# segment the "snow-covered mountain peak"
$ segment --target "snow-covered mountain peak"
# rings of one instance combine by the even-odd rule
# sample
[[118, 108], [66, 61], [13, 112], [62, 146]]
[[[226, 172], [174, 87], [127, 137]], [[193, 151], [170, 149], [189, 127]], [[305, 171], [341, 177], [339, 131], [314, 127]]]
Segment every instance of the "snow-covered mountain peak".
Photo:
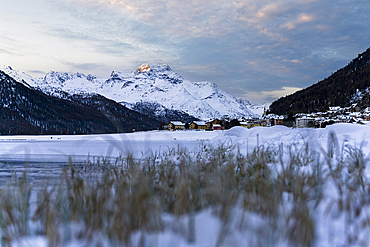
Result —
[[148, 63], [145, 63], [141, 65], [135, 70], [135, 72], [146, 73], [150, 71], [151, 69], [151, 68]]
[[36, 80], [29, 75], [23, 72], [18, 72], [20, 71], [15, 70], [10, 66], [2, 66], [0, 69], [1, 70], [5, 73], [13, 78], [13, 79], [29, 88], [35, 86], [36, 82]]
[[162, 73], [166, 71], [172, 71], [171, 67], [169, 65], [165, 64], [153, 64], [145, 63], [141, 65], [134, 71], [137, 73], [147, 73], [151, 71], [151, 72], [158, 73], [162, 72]]
[[77, 73], [58, 72], [54, 71], [49, 71], [43, 78], [37, 82], [38, 86], [41, 86], [43, 83], [45, 86], [50, 85], [56, 86], [57, 85], [62, 88], [72, 89], [75, 85], [77, 89], [78, 87], [86, 85], [84, 86], [90, 87], [92, 83], [93, 84], [99, 83], [102, 80], [98, 77], [90, 74], [86, 76], [85, 74], [77, 72]]
[[[43, 81], [48, 82], [57, 82], [60, 84], [62, 84], [67, 81], [77, 79], [77, 78], [82, 79], [88, 79], [86, 78], [88, 77], [81, 73], [72, 73], [62, 72], [50, 71], [44, 76]], [[91, 81], [91, 78], [90, 79]]]
[[179, 74], [173, 71], [169, 65], [165, 64], [154, 64], [144, 63], [135, 70], [134, 73], [136, 79], [143, 79], [150, 80], [153, 84], [156, 79], [165, 80], [173, 84], [179, 84], [183, 82], [184, 80]]
[[8, 70], [6, 71], [11, 71], [14, 69], [10, 66], [5, 66], [4, 64], [1, 68], [1, 70], [5, 71]]
[[[89, 94], [96, 93], [123, 104], [132, 109], [145, 106], [156, 111], [162, 109], [166, 109], [178, 111], [204, 120], [227, 117], [231, 118], [254, 117], [258, 115], [251, 111], [252, 105], [248, 101], [236, 98], [218, 87], [215, 83], [207, 81], [196, 82], [185, 80], [169, 66], [165, 64], [151, 64], [147, 63], [142, 65], [137, 70], [128, 73], [116, 71], [113, 71], [108, 78], [103, 78], [91, 75], [87, 76], [81, 73], [71, 73], [51, 71], [41, 78], [37, 79], [29, 78], [24, 73], [17, 77], [26, 82], [47, 94], [63, 98], [67, 95], [80, 94]], [[5, 72], [14, 73], [10, 74], [13, 78], [18, 74], [9, 68]]]

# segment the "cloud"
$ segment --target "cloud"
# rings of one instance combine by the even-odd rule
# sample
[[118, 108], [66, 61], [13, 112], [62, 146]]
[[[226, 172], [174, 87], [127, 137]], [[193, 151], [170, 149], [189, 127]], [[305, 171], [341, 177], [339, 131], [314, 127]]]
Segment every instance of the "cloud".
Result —
[[366, 0], [340, 0], [336, 1], [322, 0], [215, 0], [211, 2], [195, 0], [184, 1], [150, 0], [143, 1], [125, 0], [54, 0], [50, 1], [36, 0], [26, 4], [27, 9], [23, 9], [22, 0], [14, 0], [15, 2], [4, 3], [0, 11], [0, 39], [2, 59], [23, 71], [38, 70], [83, 70], [89, 73], [99, 73], [105, 75], [114, 69], [132, 70], [144, 62], [162, 62], [167, 63], [187, 79], [213, 81], [227, 91], [239, 97], [253, 101], [249, 97], [269, 99], [282, 95], [290, 88], [304, 88], [326, 77], [368, 48], [370, 37], [370, 28], [367, 23], [370, 11], [370, 6]]
[[0, 49], [0, 53], [10, 55], [16, 56], [20, 56], [20, 54], [14, 53], [14, 52], [3, 49]]
[[22, 43], [8, 36], [2, 35], [0, 35], [0, 45], [1, 43], [0, 53], [13, 56], [17, 56], [18, 57], [23, 55], [18, 51], [22, 50], [23, 47], [24, 49], [24, 45], [20, 44]]
[[264, 6], [258, 11], [257, 16], [260, 18], [270, 18], [274, 17], [279, 14], [286, 11], [287, 10], [287, 6], [284, 2], [280, 1], [276, 1], [276, 2], [271, 3]]
[[302, 13], [298, 16], [297, 16], [295, 20], [288, 22], [282, 25], [281, 27], [285, 28], [289, 30], [296, 28], [299, 24], [301, 24], [311, 22], [315, 20], [315, 19], [314, 15], [310, 15], [303, 13]]
[[37, 70], [31, 70], [27, 72], [34, 74], [35, 75], [39, 74], [37, 75], [43, 75], [47, 74], [43, 71]]
[[99, 63], [73, 63], [65, 61], [61, 63], [73, 68], [74, 69], [88, 71], [94, 70], [102, 67], [103, 65]]
[[262, 91], [262, 94], [270, 97], [274, 97], [277, 98], [292, 94], [297, 91], [302, 89], [303, 88], [293, 87], [285, 87], [285, 86], [281, 88], [283, 89], [271, 91]]
[[[256, 30], [262, 34], [274, 39], [285, 41], [277, 32], [271, 30], [265, 21], [273, 21], [275, 17], [283, 14], [290, 7], [283, 1], [278, 1], [275, 3], [267, 3], [271, 0], [258, 1], [248, 0], [240, 1], [216, 0], [211, 3], [204, 1], [192, 0], [186, 1], [176, 0], [170, 1], [152, 0], [144, 1], [122, 0], [68, 0], [68, 6], [75, 6], [89, 8], [90, 13], [94, 11], [105, 14], [113, 15], [121, 19], [124, 18], [130, 22], [135, 23], [139, 26], [148, 26], [160, 31], [157, 35], [164, 36], [170, 35], [173, 38], [206, 37], [222, 37], [236, 31], [245, 31], [251, 28]], [[247, 26], [239, 22], [247, 22]]]
[[323, 31], [328, 31], [332, 29], [332, 26], [324, 24], [318, 24], [314, 27], [317, 29]]
[[314, 16], [312, 15], [308, 15], [304, 13], [300, 14], [300, 15], [297, 20], [297, 23], [301, 23], [310, 22], [314, 20]]
[[270, 102], [279, 98], [285, 96], [292, 94], [297, 91], [302, 90], [302, 88], [294, 87], [285, 87], [285, 86], [278, 90], [269, 91], [253, 92], [249, 92], [245, 94], [244, 98], [250, 99], [252, 101], [261, 103]]
[[[185, 40], [196, 38], [212, 38], [216, 39], [226, 37], [233, 33], [238, 32], [248, 35], [253, 32], [261, 38], [266, 37], [273, 42], [288, 43], [295, 42], [286, 31], [295, 29], [300, 25], [317, 21], [316, 15], [322, 16], [320, 8], [321, 1], [296, 0], [290, 1], [274, 0], [263, 0], [259, 1], [249, 0], [230, 1], [226, 0], [215, 0], [210, 4], [204, 1], [193, 0], [185, 1], [175, 0], [171, 1], [157, 0], [140, 1], [126, 0], [67, 0], [63, 6], [73, 12], [74, 17], [80, 21], [93, 24], [88, 33], [105, 33], [104, 37], [110, 37], [106, 35], [114, 31], [116, 36], [120, 35], [121, 42], [143, 49], [147, 48], [156, 40], [166, 44], [157, 46], [154, 50], [162, 51]], [[317, 23], [311, 27], [320, 30], [327, 29], [329, 25]], [[99, 25], [100, 22], [107, 26]]]

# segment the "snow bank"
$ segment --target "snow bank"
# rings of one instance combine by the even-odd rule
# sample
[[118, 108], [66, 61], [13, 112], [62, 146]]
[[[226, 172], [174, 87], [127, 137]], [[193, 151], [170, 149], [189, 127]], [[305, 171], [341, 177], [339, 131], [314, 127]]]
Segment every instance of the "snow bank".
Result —
[[225, 132], [224, 135], [215, 137], [212, 142], [225, 142], [239, 145], [245, 148], [248, 144], [248, 149], [249, 151], [258, 145], [278, 145], [282, 144], [287, 145], [308, 143], [313, 148], [326, 149], [328, 140], [332, 133], [339, 145], [351, 145], [355, 147], [362, 147], [363, 151], [368, 154], [370, 150], [369, 144], [367, 140], [370, 134], [370, 125], [361, 125], [345, 123], [330, 125], [324, 129], [300, 128], [293, 129], [282, 126], [274, 126], [269, 128], [263, 127], [257, 127], [249, 129], [242, 127], [235, 127]]
[[239, 145], [241, 149], [246, 152], [250, 152], [258, 145], [296, 145], [309, 144], [311, 148], [325, 149], [330, 135], [333, 133], [338, 143], [342, 145], [351, 145], [355, 147], [362, 147], [363, 151], [368, 154], [370, 150], [369, 144], [367, 140], [370, 133], [370, 125], [360, 125], [344, 123], [331, 125], [324, 129], [298, 128], [294, 129], [283, 126], [263, 127], [257, 127], [249, 129], [240, 126], [224, 131], [154, 131], [117, 134], [91, 135], [29, 136], [0, 136], [0, 159], [5, 159], [14, 157], [14, 155], [20, 155], [21, 160], [25, 155], [34, 156], [40, 155], [79, 156], [83, 159], [87, 156], [118, 156], [129, 152], [140, 155], [149, 151], [154, 152], [158, 152], [177, 147], [184, 147], [194, 151], [201, 144], [218, 145], [221, 143], [227, 145]]

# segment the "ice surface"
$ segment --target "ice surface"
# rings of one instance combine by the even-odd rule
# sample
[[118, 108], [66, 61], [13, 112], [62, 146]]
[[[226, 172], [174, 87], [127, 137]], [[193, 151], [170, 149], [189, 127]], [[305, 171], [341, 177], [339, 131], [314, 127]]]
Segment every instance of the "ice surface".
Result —
[[205, 131], [200, 132], [190, 131], [177, 132], [171, 131], [150, 131], [148, 132], [142, 132], [122, 134], [89, 135], [49, 136], [0, 136], [0, 161], [20, 161], [25, 160], [35, 162], [43, 162], [47, 161], [56, 162], [65, 162], [70, 156], [76, 161], [82, 161], [87, 159], [87, 157], [96, 157], [115, 158], [121, 155], [134, 154], [138, 159], [145, 155], [150, 155], [151, 152], [166, 151], [172, 148], [185, 147], [190, 151], [196, 149], [202, 142], [211, 140], [216, 136], [224, 134], [220, 131], [207, 132]]

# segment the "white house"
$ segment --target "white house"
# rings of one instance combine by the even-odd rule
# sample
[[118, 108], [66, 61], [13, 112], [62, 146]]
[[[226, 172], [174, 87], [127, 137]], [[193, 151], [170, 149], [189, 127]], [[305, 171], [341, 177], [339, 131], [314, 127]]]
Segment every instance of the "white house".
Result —
[[314, 127], [314, 118], [303, 117], [301, 118], [297, 118], [296, 121], [296, 127], [300, 128], [309, 127]]

